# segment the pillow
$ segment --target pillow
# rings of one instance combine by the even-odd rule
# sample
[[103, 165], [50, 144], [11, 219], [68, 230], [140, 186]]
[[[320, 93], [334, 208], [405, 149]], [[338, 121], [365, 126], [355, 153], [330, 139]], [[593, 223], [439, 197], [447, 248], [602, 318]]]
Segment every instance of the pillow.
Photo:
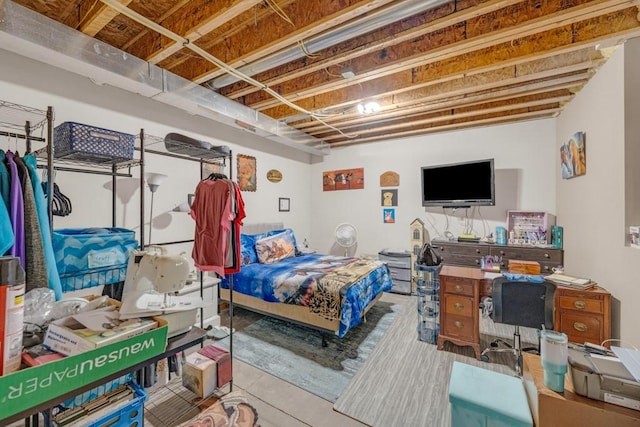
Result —
[[255, 247], [259, 263], [267, 264], [276, 262], [286, 258], [295, 256], [295, 245], [290, 235], [287, 231], [277, 234], [257, 240]]
[[514, 281], [520, 281], [536, 283], [544, 283], [544, 277], [540, 275], [519, 274], [509, 273], [504, 272], [503, 275], [507, 280]]
[[295, 236], [293, 230], [289, 228], [274, 230], [268, 232], [250, 235], [246, 234], [241, 234], [241, 253], [242, 265], [246, 265], [259, 262], [258, 255], [256, 251], [255, 245], [258, 240], [281, 233], [287, 233], [290, 237], [294, 247], [297, 247]]

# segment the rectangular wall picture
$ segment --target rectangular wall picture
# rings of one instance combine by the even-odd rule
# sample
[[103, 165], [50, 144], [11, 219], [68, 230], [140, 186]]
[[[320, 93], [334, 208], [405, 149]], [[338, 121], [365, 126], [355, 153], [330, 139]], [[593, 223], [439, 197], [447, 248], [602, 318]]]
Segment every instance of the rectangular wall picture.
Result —
[[384, 206], [398, 206], [398, 190], [396, 189], [382, 189], [381, 192], [381, 205]]
[[387, 209], [383, 209], [383, 222], [386, 223], [395, 223], [395, 209], [391, 208]]
[[567, 179], [586, 174], [586, 157], [585, 134], [584, 132], [576, 132], [568, 141], [560, 146], [561, 170], [562, 178]]
[[360, 189], [364, 189], [364, 168], [357, 168], [353, 169], [349, 169], [323, 172], [323, 191], [349, 190]]
[[237, 183], [241, 191], [256, 191], [257, 187], [257, 169], [256, 158], [252, 156], [248, 156], [240, 154], [237, 158]]

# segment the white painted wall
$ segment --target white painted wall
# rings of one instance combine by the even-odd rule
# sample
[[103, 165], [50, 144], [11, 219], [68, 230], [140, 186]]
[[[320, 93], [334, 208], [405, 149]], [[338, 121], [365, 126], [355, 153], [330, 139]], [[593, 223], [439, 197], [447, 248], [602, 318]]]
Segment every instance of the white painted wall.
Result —
[[[218, 145], [228, 145], [234, 152], [234, 162], [225, 169], [236, 175], [236, 155], [242, 154], [257, 157], [257, 192], [242, 192], [247, 214], [246, 223], [269, 221], [279, 221], [294, 229], [297, 235], [308, 236], [310, 232], [310, 155], [258, 138], [247, 132], [239, 131], [165, 105], [139, 95], [129, 93], [116, 88], [96, 85], [88, 79], [8, 52], [0, 49], [0, 99], [44, 110], [49, 106], [54, 106], [56, 125], [66, 121], [74, 121], [137, 135], [142, 128], [147, 134], [163, 138], [168, 132], [177, 132]], [[169, 212], [177, 205], [187, 200], [187, 194], [194, 192], [200, 176], [199, 163], [147, 154], [145, 162], [146, 171], [163, 173], [169, 176], [154, 195], [152, 243], [191, 239], [194, 237], [194, 222], [187, 214]], [[54, 217], [54, 228], [105, 226], [111, 226], [111, 177], [64, 172], [57, 172], [56, 180], [62, 192], [73, 201], [73, 213], [67, 217]], [[118, 178], [117, 226], [139, 230], [139, 205], [140, 189], [138, 168], [132, 168], [133, 178]], [[0, 136], [0, 148], [25, 151], [23, 143]], [[151, 194], [145, 185], [145, 218], [147, 244]], [[265, 178], [269, 169], [279, 169], [284, 179], [279, 183], [271, 183]], [[291, 212], [278, 212], [278, 197], [291, 198]], [[191, 245], [173, 245], [170, 250], [191, 252]], [[149, 147], [163, 152], [162, 143]]]
[[591, 277], [611, 292], [615, 300], [613, 306], [614, 337], [619, 337], [626, 343], [640, 345], [640, 313], [638, 309], [640, 302], [638, 267], [640, 260], [640, 251], [626, 246], [625, 211], [625, 99], [628, 94], [625, 89], [625, 61], [633, 61], [635, 65], [635, 79], [640, 73], [640, 62], [637, 56], [640, 41], [637, 39], [627, 43], [634, 45], [629, 50], [627, 45], [618, 49], [613, 55], [561, 114], [557, 120], [557, 147], [577, 131], [584, 131], [586, 135], [587, 175], [563, 181], [558, 173], [556, 180], [558, 220], [564, 227], [565, 266], [567, 272]]
[[[421, 166], [494, 158], [496, 173], [496, 206], [480, 208], [480, 213], [487, 223], [485, 228], [478, 214], [472, 225], [476, 235], [483, 236], [494, 231], [497, 225], [505, 225], [507, 209], [543, 211], [555, 214], [555, 119], [543, 120], [443, 133], [420, 137], [333, 149], [323, 162], [313, 164], [311, 169], [312, 221], [311, 246], [321, 251], [341, 251], [334, 245], [333, 232], [338, 223], [352, 222], [359, 231], [357, 254], [375, 254], [385, 248], [409, 249], [409, 224], [416, 218], [420, 218], [426, 225], [431, 238], [443, 237], [449, 216], [449, 231], [457, 237], [463, 231], [465, 210], [460, 209], [453, 213], [448, 209], [446, 217], [441, 209], [421, 207]], [[364, 167], [365, 188], [360, 190], [322, 191], [322, 175], [324, 171]], [[386, 171], [396, 171], [400, 176], [395, 224], [384, 224], [382, 217], [380, 175]]]

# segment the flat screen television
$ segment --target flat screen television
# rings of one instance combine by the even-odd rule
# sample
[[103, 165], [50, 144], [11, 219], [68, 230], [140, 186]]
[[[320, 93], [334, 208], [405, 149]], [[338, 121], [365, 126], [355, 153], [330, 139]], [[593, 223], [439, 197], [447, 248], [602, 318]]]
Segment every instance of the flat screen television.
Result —
[[482, 160], [450, 164], [421, 167], [422, 197], [422, 206], [429, 207], [435, 207], [454, 208], [476, 206], [488, 206], [495, 205], [494, 159]]

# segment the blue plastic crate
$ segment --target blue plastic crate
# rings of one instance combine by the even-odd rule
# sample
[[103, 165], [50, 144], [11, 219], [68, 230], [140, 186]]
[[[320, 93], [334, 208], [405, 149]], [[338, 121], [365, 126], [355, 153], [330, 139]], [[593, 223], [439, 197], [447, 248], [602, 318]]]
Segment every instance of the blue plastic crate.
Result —
[[142, 427], [144, 424], [144, 403], [147, 398], [147, 396], [143, 389], [134, 382], [127, 383], [132, 388], [134, 392], [132, 401], [108, 414], [86, 425], [86, 427]]

